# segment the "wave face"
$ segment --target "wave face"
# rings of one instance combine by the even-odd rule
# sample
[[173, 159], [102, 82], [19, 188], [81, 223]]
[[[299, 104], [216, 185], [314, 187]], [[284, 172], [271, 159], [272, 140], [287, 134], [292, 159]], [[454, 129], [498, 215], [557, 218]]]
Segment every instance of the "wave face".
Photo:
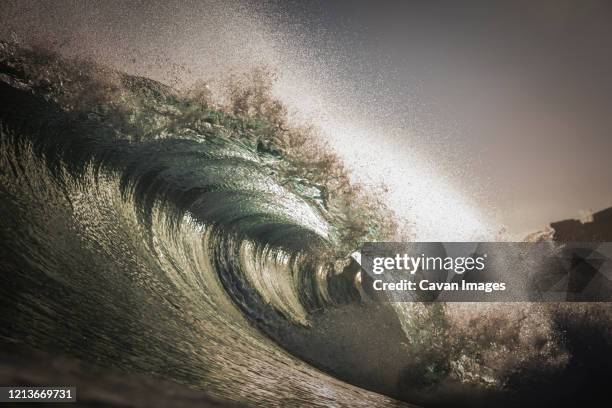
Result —
[[[278, 169], [288, 163], [260, 145], [228, 136], [228, 129], [212, 120], [201, 125], [204, 132], [166, 124], [181, 103], [167, 87], [140, 77], [120, 76], [126, 92], [139, 98], [128, 113], [148, 121], [118, 125], [104, 110], [68, 109], [50, 89], [63, 80], [48, 72], [42, 79], [20, 69], [36, 63], [16, 56], [11, 45], [3, 44], [4, 58], [0, 64], [0, 220], [0, 246], [3, 283], [0, 287], [0, 333], [3, 342], [15, 342], [51, 352], [67, 354], [98, 365], [136, 373], [153, 374], [201, 389], [222, 400], [265, 406], [396, 406], [392, 400], [333, 379], [278, 346], [278, 333], [309, 329], [311, 312], [336, 302], [347, 302], [359, 295], [350, 283], [328, 285], [333, 267], [328, 250], [337, 243], [337, 230], [321, 202], [321, 189], [280, 177]], [[84, 89], [90, 96], [100, 89]]]

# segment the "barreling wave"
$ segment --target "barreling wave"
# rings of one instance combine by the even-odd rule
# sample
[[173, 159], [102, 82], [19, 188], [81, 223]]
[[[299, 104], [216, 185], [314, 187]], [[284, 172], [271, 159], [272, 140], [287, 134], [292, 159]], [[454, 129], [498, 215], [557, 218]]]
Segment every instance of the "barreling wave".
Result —
[[183, 92], [148, 79], [124, 74], [90, 61], [63, 58], [53, 53], [0, 42], [0, 277], [0, 344], [14, 344], [71, 356], [104, 367], [158, 376], [194, 387], [224, 401], [266, 406], [402, 406], [396, 401], [340, 381], [328, 374], [403, 400], [427, 404], [524, 406], [527, 398], [534, 407], [566, 400], [579, 381], [588, 392], [606, 389], [602, 367], [610, 367], [611, 310], [608, 305], [468, 304], [384, 304], [363, 302], [354, 282], [359, 268], [348, 260], [361, 241], [399, 239], [393, 215], [373, 194], [351, 183], [349, 174], [312, 129], [290, 125], [283, 105], [271, 97], [271, 79], [263, 70], [229, 83], [223, 99], [214, 98], [205, 85]]
[[308, 327], [311, 314], [332, 305], [360, 299], [351, 279], [343, 277], [345, 260], [359, 241], [389, 234], [394, 229], [385, 212], [348, 182], [348, 175], [332, 154], [325, 153], [309, 132], [287, 127], [282, 106], [267, 96], [270, 89], [233, 87], [231, 91], [232, 106], [215, 105], [200, 92], [181, 93], [152, 80], [126, 75], [86, 61], [66, 60], [52, 53], [0, 43], [0, 189], [2, 272], [8, 281], [1, 290], [2, 341], [19, 341], [41, 349], [68, 353], [84, 360], [129, 371], [152, 373], [203, 389], [224, 400], [283, 406], [307, 404], [386, 405], [390, 400], [332, 379], [288, 354], [252, 326], [274, 338], [278, 327]]

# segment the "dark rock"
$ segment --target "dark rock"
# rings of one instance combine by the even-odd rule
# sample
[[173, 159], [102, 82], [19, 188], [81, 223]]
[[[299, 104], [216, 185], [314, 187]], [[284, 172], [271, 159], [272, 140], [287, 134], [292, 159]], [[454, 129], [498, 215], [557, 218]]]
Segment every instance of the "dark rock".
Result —
[[554, 230], [553, 240], [560, 242], [569, 242], [608, 241], [612, 241], [612, 206], [594, 214], [591, 222], [583, 223], [577, 220], [572, 219], [555, 222], [550, 225]]

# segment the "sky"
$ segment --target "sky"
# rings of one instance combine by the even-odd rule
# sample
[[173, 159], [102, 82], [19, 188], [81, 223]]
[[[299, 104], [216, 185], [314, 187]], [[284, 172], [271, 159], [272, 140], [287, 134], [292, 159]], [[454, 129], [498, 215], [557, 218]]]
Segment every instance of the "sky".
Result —
[[519, 239], [555, 220], [578, 217], [580, 211], [612, 207], [612, 171], [609, 157], [612, 152], [612, 24], [612, 3], [601, 1], [424, 2], [356, 1], [136, 1], [132, 2], [36, 1], [3, 1], [0, 7], [0, 38], [55, 44], [63, 53], [86, 55], [132, 73], [150, 76], [175, 86], [186, 86], [200, 79], [218, 78], [266, 65], [278, 72], [275, 93], [289, 106], [295, 119], [316, 124], [361, 183], [385, 183], [389, 188], [388, 203], [411, 224], [420, 240], [447, 240], [494, 239], [503, 227], [508, 237]]

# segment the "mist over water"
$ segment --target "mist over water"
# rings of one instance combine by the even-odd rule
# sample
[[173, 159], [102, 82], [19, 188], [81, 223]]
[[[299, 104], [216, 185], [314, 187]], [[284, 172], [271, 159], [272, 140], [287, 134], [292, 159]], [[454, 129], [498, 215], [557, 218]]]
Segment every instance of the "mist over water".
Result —
[[[219, 84], [230, 76], [249, 72], [258, 67], [269, 67], [276, 75], [275, 93], [288, 107], [297, 122], [317, 126], [330, 145], [352, 170], [354, 180], [371, 185], [385, 184], [388, 188], [387, 201], [417, 240], [474, 240], [492, 236], [500, 227], [488, 220], [489, 214], [481, 210], [475, 200], [459, 188], [456, 178], [449, 178], [445, 151], [427, 152], [422, 138], [412, 133], [413, 124], [390, 114], [395, 108], [364, 95], [362, 90], [369, 89], [374, 93], [387, 91], [376, 83], [364, 83], [359, 68], [350, 73], [344, 71], [347, 65], [363, 63], [358, 54], [367, 52], [351, 44], [331, 43], [325, 33], [310, 32], [309, 21], [295, 22], [281, 8], [241, 2], [214, 3], [197, 3], [186, 6], [169, 2], [146, 11], [134, 6], [120, 13], [118, 5], [110, 3], [93, 9], [82, 3], [73, 9], [54, 7], [46, 12], [33, 5], [28, 12], [38, 18], [36, 27], [23, 27], [16, 23], [10, 24], [0, 32], [6, 37], [9, 33], [26, 42], [55, 43], [63, 53], [91, 56], [96, 60], [135, 74], [147, 76], [180, 87], [188, 87], [200, 79]], [[402, 103], [423, 105], [416, 91]], [[13, 5], [15, 15], [24, 7]], [[67, 19], [71, 24], [58, 24]]]
[[[345, 156], [358, 177], [382, 179], [362, 169], [376, 160], [343, 151], [349, 146], [367, 143], [378, 146], [395, 164], [406, 161], [409, 174], [389, 165], [388, 180], [395, 209], [408, 214], [404, 201], [420, 196], [412, 202], [421, 229], [449, 235], [419, 203], [428, 202], [437, 207], [462, 209], [466, 225], [457, 225], [456, 239], [482, 235], [494, 237], [503, 226], [509, 239], [519, 239], [553, 221], [576, 217], [580, 211], [604, 209], [612, 203], [610, 171], [607, 167], [611, 124], [605, 108], [611, 102], [605, 73], [612, 62], [605, 50], [610, 46], [609, 5], [591, 0], [578, 5], [545, 1], [537, 7], [524, 2], [502, 5], [479, 2], [441, 7], [408, 3], [374, 7], [364, 2], [253, 2], [249, 1], [159, 2], [126, 5], [121, 2], [40, 3], [4, 1], [2, 37], [56, 44], [64, 53], [90, 55], [96, 60], [173, 85], [188, 86], [198, 80], [217, 80], [264, 65], [278, 72], [277, 93], [302, 121], [318, 123], [340, 155]], [[446, 216], [443, 221], [451, 223], [459, 217]], [[410, 184], [409, 197], [403, 192]], [[433, 234], [420, 232], [424, 239]], [[453, 200], [458, 206], [445, 205]]]

